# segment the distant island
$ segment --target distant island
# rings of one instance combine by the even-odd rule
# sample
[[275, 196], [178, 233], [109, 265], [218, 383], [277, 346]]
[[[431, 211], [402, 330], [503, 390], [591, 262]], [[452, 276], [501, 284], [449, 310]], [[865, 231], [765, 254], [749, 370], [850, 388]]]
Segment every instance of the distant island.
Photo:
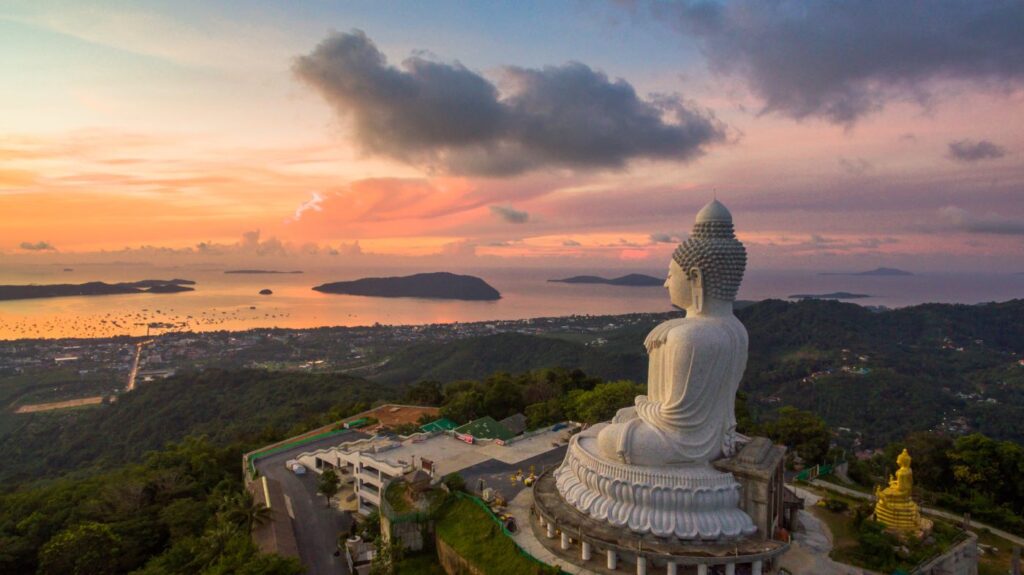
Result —
[[873, 296], [866, 294], [861, 294], [839, 291], [841, 292], [835, 292], [823, 294], [795, 294], [787, 296], [790, 299], [806, 299], [829, 300], [842, 300], [868, 298], [873, 297]]
[[252, 269], [241, 269], [239, 270], [226, 270], [224, 274], [301, 274], [305, 272], [298, 270], [287, 271]]
[[548, 282], [557, 283], [580, 284], [599, 284], [619, 286], [638, 287], [643, 287], [662, 286], [666, 281], [662, 278], [658, 278], [642, 274], [630, 274], [612, 279], [595, 276], [575, 276], [563, 279], [549, 279]]
[[324, 293], [380, 297], [410, 297], [435, 299], [482, 300], [499, 300], [501, 296], [499, 292], [480, 278], [474, 276], [453, 274], [446, 272], [433, 272], [401, 277], [367, 278], [351, 281], [329, 283], [311, 288]]
[[90, 282], [81, 284], [21, 285], [0, 285], [0, 301], [11, 300], [79, 296], [88, 296], [145, 293], [175, 293], [195, 290], [188, 285], [194, 285], [195, 281], [180, 279], [164, 280], [151, 279], [135, 282], [127, 282], [111, 284], [100, 282]]
[[264, 288], [259, 291], [260, 296], [261, 295], [272, 295], [273, 293], [272, 289]]
[[822, 272], [818, 275], [829, 276], [910, 276], [915, 274], [907, 271], [894, 268], [880, 267], [875, 269], [861, 272]]

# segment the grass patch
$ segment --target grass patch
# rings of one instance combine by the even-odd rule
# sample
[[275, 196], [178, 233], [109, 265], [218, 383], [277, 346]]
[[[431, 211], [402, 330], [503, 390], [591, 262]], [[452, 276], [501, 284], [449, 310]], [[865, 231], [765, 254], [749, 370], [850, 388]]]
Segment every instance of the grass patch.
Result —
[[437, 526], [437, 535], [461, 556], [488, 575], [512, 575], [558, 573], [555, 569], [535, 562], [521, 554], [512, 539], [505, 535], [489, 514], [469, 499], [455, 499], [442, 511]]
[[428, 553], [421, 553], [410, 557], [406, 557], [395, 566], [395, 573], [400, 573], [403, 575], [445, 575], [445, 571], [440, 565], [435, 555]]
[[990, 533], [986, 533], [983, 529], [974, 531], [978, 536], [979, 549], [982, 545], [996, 548], [999, 550], [993, 553], [990, 549], [979, 556], [979, 575], [1004, 575], [1010, 571], [1012, 556], [1012, 549], [1014, 544]]
[[408, 513], [414, 510], [407, 498], [408, 484], [403, 481], [393, 481], [388, 487], [385, 493], [385, 498], [395, 513], [400, 514]]

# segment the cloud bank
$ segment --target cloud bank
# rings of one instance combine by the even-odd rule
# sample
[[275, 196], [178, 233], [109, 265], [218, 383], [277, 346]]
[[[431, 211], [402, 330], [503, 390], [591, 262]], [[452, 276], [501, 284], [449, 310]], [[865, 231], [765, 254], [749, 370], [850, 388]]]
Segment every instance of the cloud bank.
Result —
[[927, 82], [948, 79], [1019, 85], [1024, 78], [1024, 2], [994, 0], [921, 2], [914, 0], [869, 0], [861, 2], [840, 2], [829, 0], [774, 1], [756, 0], [727, 0], [721, 3], [702, 0], [682, 0], [678, 2], [651, 2], [654, 14], [673, 23], [682, 34], [697, 39], [713, 70], [742, 78], [756, 96], [764, 102], [763, 110], [798, 119], [816, 117], [847, 126], [894, 99], [928, 100], [932, 95]]
[[677, 97], [663, 96], [644, 100], [626, 80], [611, 80], [604, 74], [578, 62], [538, 69], [507, 67], [501, 70], [503, 92], [488, 79], [456, 62], [444, 64], [413, 55], [398, 67], [392, 66], [370, 38], [360, 30], [329, 35], [310, 53], [296, 58], [293, 69], [295, 76], [318, 92], [339, 115], [351, 121], [356, 142], [365, 152], [455, 174], [507, 176], [545, 168], [622, 169], [633, 159], [688, 161], [700, 156], [708, 145], [725, 140], [725, 127], [709, 112], [698, 108]]

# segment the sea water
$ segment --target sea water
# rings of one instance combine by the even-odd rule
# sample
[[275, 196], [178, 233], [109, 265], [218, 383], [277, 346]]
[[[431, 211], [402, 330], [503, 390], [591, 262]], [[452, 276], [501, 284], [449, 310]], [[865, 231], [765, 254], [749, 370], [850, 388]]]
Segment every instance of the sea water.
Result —
[[[369, 277], [401, 275], [431, 270], [347, 268], [309, 270], [301, 274], [225, 274], [223, 268], [177, 266], [168, 267], [121, 264], [76, 265], [71, 272], [54, 265], [0, 266], [0, 284], [39, 284], [129, 281], [182, 278], [196, 281], [195, 291], [170, 294], [137, 294], [50, 298], [0, 302], [0, 339], [47, 337], [100, 337], [181, 331], [243, 330], [260, 327], [298, 328], [384, 324], [421, 324], [483, 321], [573, 315], [593, 315], [672, 311], [664, 287], [622, 287], [603, 285], [551, 283], [546, 280], [582, 274], [615, 277], [632, 272], [662, 277], [663, 269], [591, 269], [570, 271], [534, 268], [499, 268], [452, 270], [481, 277], [503, 294], [498, 301], [470, 301], [364, 297], [321, 293], [311, 289], [318, 284]], [[814, 271], [753, 270], [748, 271], [739, 295], [739, 300], [784, 299], [793, 294], [860, 293], [872, 296], [850, 302], [872, 306], [899, 307], [929, 302], [970, 304], [1024, 297], [1024, 275], [1007, 274], [925, 273], [906, 276], [857, 276], [821, 275]], [[271, 289], [274, 295], [258, 295], [261, 289]]]

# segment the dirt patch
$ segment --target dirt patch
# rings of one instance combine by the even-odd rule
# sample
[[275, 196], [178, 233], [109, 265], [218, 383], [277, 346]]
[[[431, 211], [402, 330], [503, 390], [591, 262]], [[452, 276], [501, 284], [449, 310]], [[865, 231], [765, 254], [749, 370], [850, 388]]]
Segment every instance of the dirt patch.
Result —
[[39, 412], [78, 407], [90, 405], [96, 405], [102, 403], [104, 397], [100, 396], [55, 402], [21, 405], [14, 413], [28, 413]]
[[387, 404], [354, 416], [355, 419], [370, 417], [377, 419], [382, 426], [394, 426], [406, 424], [416, 424], [424, 414], [434, 418], [438, 417], [439, 409], [435, 407]]

